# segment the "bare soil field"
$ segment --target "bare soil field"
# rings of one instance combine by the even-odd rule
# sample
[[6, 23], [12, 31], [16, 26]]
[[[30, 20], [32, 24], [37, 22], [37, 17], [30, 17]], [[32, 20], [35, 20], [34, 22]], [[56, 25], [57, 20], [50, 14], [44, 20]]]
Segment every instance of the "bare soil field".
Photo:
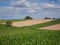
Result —
[[29, 20], [17, 22], [13, 22], [13, 24], [12, 25], [17, 27], [28, 26], [37, 24], [44, 23], [49, 21], [53, 21], [50, 19], [51, 20], [47, 19], [32, 19], [34, 20]]
[[58, 24], [46, 27], [40, 28], [41, 29], [53, 30], [60, 30], [60, 23]]

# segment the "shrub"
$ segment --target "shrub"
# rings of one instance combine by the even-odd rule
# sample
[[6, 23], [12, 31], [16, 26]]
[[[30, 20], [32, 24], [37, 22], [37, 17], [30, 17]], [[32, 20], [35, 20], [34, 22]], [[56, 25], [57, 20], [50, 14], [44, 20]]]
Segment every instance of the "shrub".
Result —
[[7, 27], [11, 27], [12, 25], [12, 21], [6, 21], [6, 25]]

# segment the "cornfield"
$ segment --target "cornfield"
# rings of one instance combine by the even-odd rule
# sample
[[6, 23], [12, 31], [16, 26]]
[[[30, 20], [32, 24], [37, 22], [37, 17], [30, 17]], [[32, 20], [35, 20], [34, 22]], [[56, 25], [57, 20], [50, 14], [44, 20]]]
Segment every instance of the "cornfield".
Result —
[[60, 45], [59, 41], [60, 39], [58, 36], [58, 34], [54, 33], [48, 33], [50, 34], [46, 33], [44, 33], [38, 32], [40, 33], [35, 33], [25, 34], [21, 34], [23, 33], [19, 34], [9, 35], [3, 35], [5, 36], [1, 35], [0, 36], [0, 45]]

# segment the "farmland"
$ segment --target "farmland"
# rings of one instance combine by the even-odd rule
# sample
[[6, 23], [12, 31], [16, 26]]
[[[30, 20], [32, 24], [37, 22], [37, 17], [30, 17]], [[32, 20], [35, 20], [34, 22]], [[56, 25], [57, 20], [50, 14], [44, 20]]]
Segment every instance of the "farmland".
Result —
[[6, 22], [4, 21], [0, 21], [1, 22], [0, 24], [0, 41], [0, 45], [60, 45], [60, 30], [54, 31], [55, 30], [50, 30], [38, 29], [39, 28], [52, 25], [59, 24], [60, 23], [60, 19], [56, 19], [58, 20], [55, 20], [48, 22], [38, 24], [34, 25], [27, 26], [19, 27], [7, 27], [3, 24], [1, 24], [1, 23]]

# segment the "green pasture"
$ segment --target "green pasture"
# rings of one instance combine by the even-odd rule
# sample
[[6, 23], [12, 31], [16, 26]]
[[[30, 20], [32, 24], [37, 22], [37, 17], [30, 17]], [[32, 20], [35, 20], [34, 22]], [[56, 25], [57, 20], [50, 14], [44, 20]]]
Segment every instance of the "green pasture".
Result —
[[[37, 29], [39, 28], [47, 26], [54, 25], [60, 23], [60, 19], [55, 20], [53, 21], [40, 24], [30, 26], [18, 27], [6, 27], [5, 25], [1, 24], [2, 23], [7, 22], [4, 20], [0, 20], [0, 41], [0, 45], [60, 45], [60, 31], [59, 30], [55, 31], [51, 30], [47, 30]], [[19, 20], [11, 20], [14, 21], [19, 21]], [[22, 21], [21, 19], [20, 22], [21, 21]], [[24, 21], [25, 20], [23, 20], [23, 21]]]

